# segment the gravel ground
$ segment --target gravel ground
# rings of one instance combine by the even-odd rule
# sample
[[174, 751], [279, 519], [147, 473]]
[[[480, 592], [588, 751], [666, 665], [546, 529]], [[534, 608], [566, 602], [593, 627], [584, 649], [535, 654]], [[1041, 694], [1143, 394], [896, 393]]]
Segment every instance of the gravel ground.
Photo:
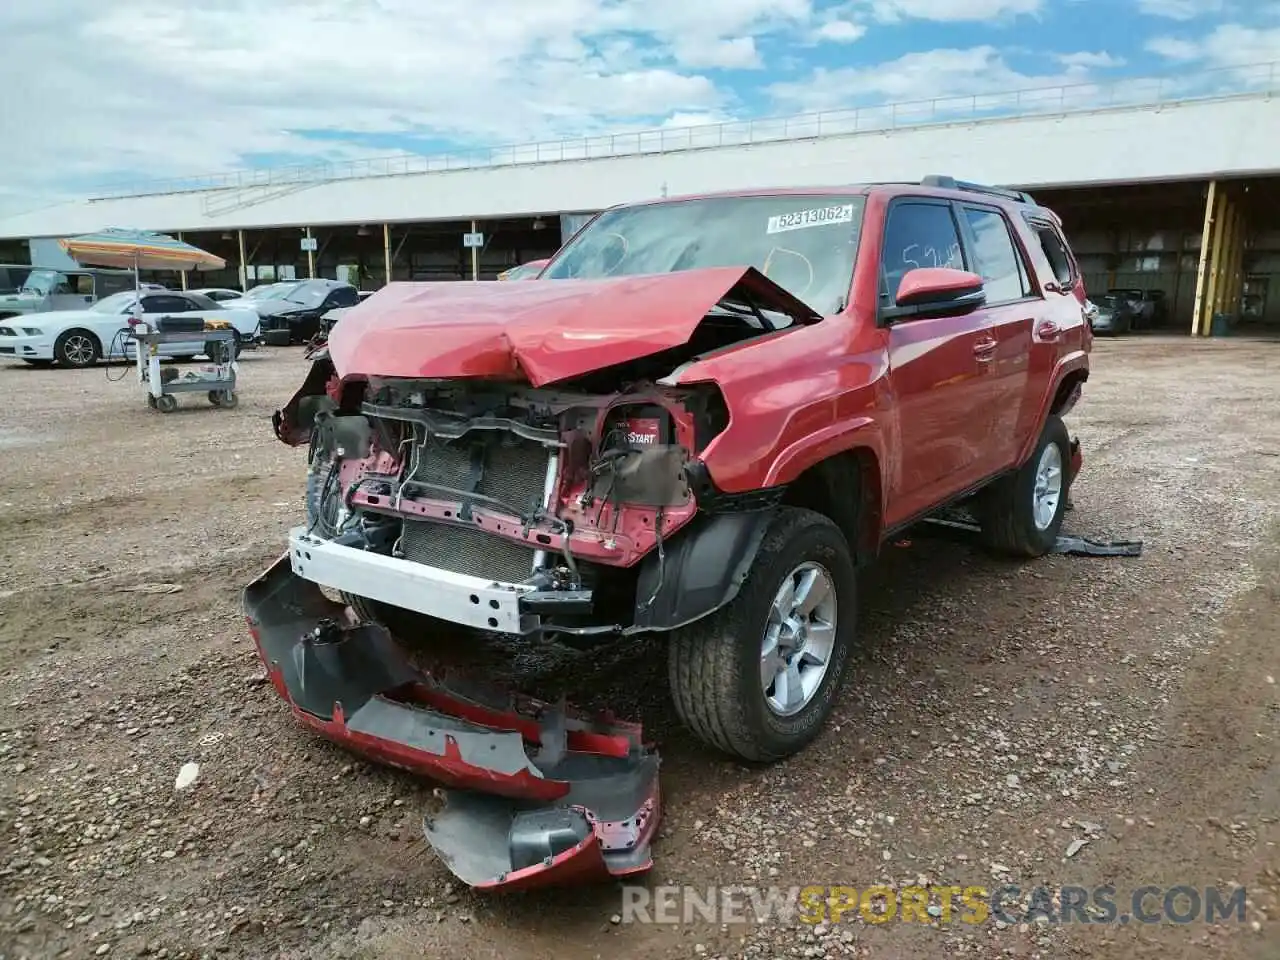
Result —
[[[494, 899], [458, 887], [424, 842], [418, 825], [431, 788], [400, 773], [371, 767], [297, 729], [261, 675], [239, 611], [239, 590], [276, 555], [300, 508], [304, 454], [275, 442], [268, 419], [306, 369], [297, 350], [263, 350], [242, 363], [241, 406], [226, 412], [189, 397], [169, 416], [149, 412], [130, 376], [112, 384], [101, 369], [67, 372], [0, 366], [6, 409], [0, 434], [0, 658], [0, 958], [140, 956], [583, 958], [606, 957], [845, 957], [1178, 958], [1279, 956], [1280, 686], [1280, 344], [1137, 339], [1097, 344], [1093, 380], [1071, 422], [1087, 457], [1068, 530], [1146, 540], [1142, 559], [1050, 558], [1021, 566], [995, 562], [960, 544], [919, 540], [893, 548], [862, 583], [864, 649], [831, 727], [811, 749], [787, 764], [751, 771], [708, 754], [674, 724], [664, 688], [665, 662], [650, 645], [592, 694], [643, 720], [663, 748], [666, 813], [651, 884], [1043, 885], [1142, 886], [1245, 884], [1250, 899], [1244, 924], [871, 923], [851, 913], [839, 924], [620, 924], [617, 887]], [[195, 784], [175, 791], [175, 780], [186, 763], [200, 765]]]

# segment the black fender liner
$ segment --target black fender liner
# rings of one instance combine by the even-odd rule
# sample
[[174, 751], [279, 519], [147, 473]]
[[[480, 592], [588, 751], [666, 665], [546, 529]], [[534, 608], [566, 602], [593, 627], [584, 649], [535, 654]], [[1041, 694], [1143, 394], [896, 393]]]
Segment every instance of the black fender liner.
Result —
[[698, 515], [684, 530], [664, 544], [661, 551], [652, 551], [641, 561], [637, 581], [635, 618], [630, 632], [673, 630], [707, 616], [733, 600], [747, 577], [775, 512], [771, 509]]
[[328, 382], [336, 371], [326, 351], [316, 356], [302, 385], [285, 406], [272, 415], [272, 426], [277, 439], [290, 446], [296, 446], [308, 440], [310, 436], [318, 400], [328, 400], [325, 389]]

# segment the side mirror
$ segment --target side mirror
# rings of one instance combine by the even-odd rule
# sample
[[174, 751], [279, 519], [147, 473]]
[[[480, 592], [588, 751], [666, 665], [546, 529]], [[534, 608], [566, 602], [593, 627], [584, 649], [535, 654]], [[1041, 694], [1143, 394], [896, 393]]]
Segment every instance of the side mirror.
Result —
[[975, 273], [958, 269], [925, 267], [910, 270], [902, 277], [895, 299], [895, 305], [882, 311], [882, 319], [889, 321], [911, 317], [961, 315], [981, 307], [986, 299], [983, 278]]

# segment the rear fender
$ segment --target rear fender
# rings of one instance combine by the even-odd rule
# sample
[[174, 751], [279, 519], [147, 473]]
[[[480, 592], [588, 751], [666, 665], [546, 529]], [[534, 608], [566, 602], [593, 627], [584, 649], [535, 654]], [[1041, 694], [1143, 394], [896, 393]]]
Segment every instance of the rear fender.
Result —
[[[1080, 385], [1087, 379], [1089, 371], [1087, 353], [1083, 351], [1075, 351], [1060, 359], [1049, 382], [1049, 386], [1042, 398], [1035, 428], [1024, 440], [1017, 461], [1020, 466], [1031, 456], [1039, 440], [1049, 416], [1055, 409], [1060, 391], [1069, 380], [1075, 380]], [[1063, 413], [1076, 403], [1076, 391], [1071, 389]]]

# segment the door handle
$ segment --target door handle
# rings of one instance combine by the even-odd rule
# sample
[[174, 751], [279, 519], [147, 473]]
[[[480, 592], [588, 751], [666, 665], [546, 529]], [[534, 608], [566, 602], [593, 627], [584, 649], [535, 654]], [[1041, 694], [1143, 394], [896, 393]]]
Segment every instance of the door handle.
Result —
[[1058, 339], [1061, 333], [1061, 329], [1058, 323], [1052, 320], [1046, 320], [1039, 323], [1036, 327], [1036, 335], [1039, 340], [1046, 341], [1053, 341]]
[[985, 338], [974, 343], [973, 348], [973, 352], [976, 359], [981, 362], [987, 362], [993, 359], [998, 345], [997, 341], [993, 338]]

